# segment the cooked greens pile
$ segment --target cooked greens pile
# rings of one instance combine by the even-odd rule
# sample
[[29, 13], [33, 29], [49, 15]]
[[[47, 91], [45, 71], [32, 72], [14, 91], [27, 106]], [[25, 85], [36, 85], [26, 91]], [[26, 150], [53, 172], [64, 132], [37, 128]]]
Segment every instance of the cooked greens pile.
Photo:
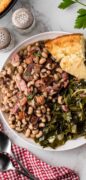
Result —
[[[68, 88], [61, 90], [61, 92], [59, 94], [60, 97], [62, 102], [59, 105], [58, 100], [54, 102], [56, 103], [51, 104], [51, 102], [48, 102], [50, 107], [52, 110], [52, 120], [46, 124], [46, 125], [43, 131], [43, 136], [40, 138], [35, 140], [40, 143], [43, 147], [47, 147], [49, 146], [53, 148], [55, 148], [60, 145], [62, 145], [68, 140], [76, 138], [80, 136], [86, 135], [86, 80], [78, 80], [75, 78], [71, 76], [70, 75]], [[56, 96], [55, 98], [57, 98]]]

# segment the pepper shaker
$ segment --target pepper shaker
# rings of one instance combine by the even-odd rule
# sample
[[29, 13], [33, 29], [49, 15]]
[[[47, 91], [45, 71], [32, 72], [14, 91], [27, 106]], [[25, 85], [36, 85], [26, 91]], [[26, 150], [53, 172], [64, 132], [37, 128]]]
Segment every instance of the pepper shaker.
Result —
[[33, 14], [31, 10], [29, 9], [24, 8], [20, 8], [18, 9], [13, 13], [12, 18], [12, 22], [14, 26], [19, 33], [24, 34], [29, 33], [35, 25], [35, 19]]
[[0, 52], [6, 52], [10, 50], [14, 47], [14, 38], [7, 28], [1, 27], [0, 28]]

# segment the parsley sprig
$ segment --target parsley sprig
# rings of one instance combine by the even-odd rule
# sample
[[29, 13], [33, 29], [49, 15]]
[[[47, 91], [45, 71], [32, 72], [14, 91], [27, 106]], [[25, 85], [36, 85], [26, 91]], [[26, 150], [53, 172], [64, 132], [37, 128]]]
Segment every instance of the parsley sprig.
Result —
[[61, 9], [63, 9], [67, 8], [71, 5], [75, 3], [73, 0], [63, 0], [58, 7]]
[[38, 52], [34, 52], [33, 55], [36, 57], [41, 57], [41, 54], [39, 50]]
[[[78, 28], [80, 29], [81, 28], [85, 29], [86, 27], [86, 9], [82, 9], [84, 8], [80, 9], [77, 11], [77, 15], [78, 14], [76, 19], [75, 22], [75, 26], [73, 27]], [[63, 10], [76, 3], [78, 3], [82, 5], [82, 6], [86, 6], [86, 4], [83, 3], [78, 0], [62, 0], [62, 1], [59, 5], [58, 7], [61, 9], [63, 9]]]
[[27, 97], [28, 101], [31, 101], [33, 99], [34, 95], [35, 94], [29, 94]]

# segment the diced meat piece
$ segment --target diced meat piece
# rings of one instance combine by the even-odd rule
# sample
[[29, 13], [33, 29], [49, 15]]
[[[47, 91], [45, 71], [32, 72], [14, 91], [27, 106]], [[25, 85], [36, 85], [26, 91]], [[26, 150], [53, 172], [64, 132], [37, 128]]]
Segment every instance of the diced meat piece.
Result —
[[25, 63], [28, 64], [28, 65], [33, 63], [33, 56], [31, 56], [25, 59]]
[[19, 114], [19, 119], [21, 120], [25, 118], [25, 113], [26, 112], [23, 111], [19, 112], [18, 116]]
[[41, 72], [40, 71], [41, 66], [37, 64], [35, 64], [34, 68], [34, 72], [37, 73]]
[[27, 70], [30, 76], [31, 74], [31, 73], [34, 68], [34, 63], [30, 64], [29, 64], [27, 68]]
[[23, 96], [21, 92], [18, 92], [16, 96], [18, 100], [19, 99], [22, 99]]
[[27, 68], [23, 75], [23, 79], [26, 81], [30, 81], [34, 78], [31, 76], [31, 74], [28, 70]]
[[47, 86], [50, 86], [54, 81], [54, 77], [50, 76], [49, 77], [43, 78], [45, 83], [46, 83]]
[[14, 114], [18, 111], [19, 107], [19, 103], [16, 103], [12, 110], [11, 111], [12, 114]]
[[20, 105], [23, 106], [27, 103], [27, 99], [28, 98], [24, 97], [20, 100]]
[[17, 67], [20, 63], [20, 59], [18, 54], [16, 53], [12, 55], [14, 56], [11, 57], [11, 64], [15, 67]]
[[28, 94], [32, 93], [33, 91], [31, 87], [30, 86], [27, 90]]
[[42, 80], [38, 80], [35, 82], [35, 86], [38, 88], [44, 85], [44, 81]]
[[19, 81], [21, 81], [21, 77], [18, 73], [15, 77], [16, 82]]
[[79, 97], [83, 98], [84, 97], [85, 99], [86, 95], [85, 93], [83, 93], [79, 95], [81, 96]]
[[46, 89], [46, 87], [44, 81], [41, 79], [42, 80], [38, 80], [35, 82], [35, 86], [40, 92], [44, 92]]
[[58, 86], [58, 84], [54, 84], [54, 86], [49, 86], [46, 88], [46, 92], [50, 95], [53, 95], [57, 93], [59, 89]]
[[27, 90], [27, 88], [26, 84], [24, 80], [21, 80], [20, 85], [21, 92], [22, 90], [23, 92], [26, 88]]
[[52, 88], [56, 91], [58, 91], [58, 90], [60, 87], [60, 83], [56, 83], [58, 84], [54, 83]]
[[48, 86], [47, 88], [46, 86], [46, 92], [50, 93], [52, 89], [52, 86]]
[[62, 78], [65, 80], [69, 79], [68, 78], [68, 74], [65, 72], [62, 73]]
[[22, 79], [16, 82], [17, 83], [17, 87], [20, 89], [18, 90], [25, 91], [27, 90], [27, 87], [25, 81]]
[[36, 96], [35, 99], [37, 104], [39, 105], [43, 105], [45, 103], [45, 99], [44, 96]]

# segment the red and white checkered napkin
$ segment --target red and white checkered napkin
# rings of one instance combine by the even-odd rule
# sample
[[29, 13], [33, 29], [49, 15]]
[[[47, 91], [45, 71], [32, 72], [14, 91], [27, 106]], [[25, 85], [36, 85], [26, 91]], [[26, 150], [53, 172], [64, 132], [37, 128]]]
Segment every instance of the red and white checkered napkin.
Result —
[[[34, 173], [34, 176], [39, 178], [39, 180], [79, 180], [79, 178], [75, 173], [75, 172], [71, 170], [64, 167], [53, 167], [47, 164], [39, 159], [34, 155], [27, 150], [23, 148], [21, 148], [15, 145], [12, 146], [12, 151], [14, 152], [16, 156], [23, 164], [33, 175]], [[8, 171], [5, 173], [1, 173], [0, 171], [0, 180], [28, 180], [28, 178], [27, 178], [22, 175], [20, 175], [14, 171]], [[18, 167], [18, 166], [15, 162], [15, 167], [19, 168]]]

